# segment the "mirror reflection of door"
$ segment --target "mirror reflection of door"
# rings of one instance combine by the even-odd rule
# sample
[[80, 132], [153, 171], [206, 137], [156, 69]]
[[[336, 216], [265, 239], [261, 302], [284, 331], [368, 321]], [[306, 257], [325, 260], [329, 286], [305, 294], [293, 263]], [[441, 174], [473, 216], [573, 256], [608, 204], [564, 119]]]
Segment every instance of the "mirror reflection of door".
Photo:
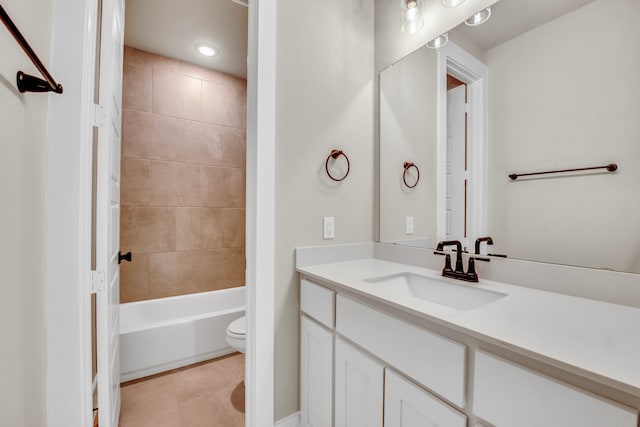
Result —
[[466, 106], [467, 88], [465, 84], [451, 75], [447, 75], [447, 99], [446, 118], [447, 122], [446, 133], [446, 240], [460, 240], [466, 247], [467, 229], [467, 135], [467, 110]]

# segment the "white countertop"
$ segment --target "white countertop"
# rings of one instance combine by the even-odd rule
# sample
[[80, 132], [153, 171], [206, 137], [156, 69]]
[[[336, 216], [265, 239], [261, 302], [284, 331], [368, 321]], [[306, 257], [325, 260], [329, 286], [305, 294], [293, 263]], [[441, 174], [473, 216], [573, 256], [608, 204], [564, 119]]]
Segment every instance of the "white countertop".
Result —
[[471, 286], [506, 293], [507, 296], [472, 310], [462, 311], [392, 291], [375, 283], [366, 282], [365, 279], [392, 275], [405, 272], [429, 276], [440, 277], [438, 271], [371, 258], [352, 261], [301, 267], [297, 270], [308, 277], [322, 281], [338, 289], [348, 290], [401, 310], [462, 332], [469, 335], [517, 352], [640, 397], [640, 309], [485, 280]]

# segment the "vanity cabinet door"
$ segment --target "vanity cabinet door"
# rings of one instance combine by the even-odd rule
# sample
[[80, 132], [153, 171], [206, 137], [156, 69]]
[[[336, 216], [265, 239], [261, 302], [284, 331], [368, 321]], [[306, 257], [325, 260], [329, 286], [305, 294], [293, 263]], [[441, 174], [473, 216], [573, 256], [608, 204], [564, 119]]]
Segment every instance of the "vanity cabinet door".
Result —
[[501, 427], [517, 426], [522, 427], [614, 427], [638, 427], [638, 415], [637, 411], [579, 389], [505, 360], [478, 350], [475, 357], [474, 394], [474, 413], [494, 425]]
[[387, 368], [385, 372], [384, 427], [465, 427], [467, 423], [467, 417], [426, 391]]
[[335, 427], [383, 427], [383, 395], [384, 367], [378, 362], [340, 338], [336, 338], [335, 347]]
[[333, 395], [333, 333], [305, 316], [301, 316], [301, 390], [300, 394], [301, 400], [301, 427], [332, 427]]

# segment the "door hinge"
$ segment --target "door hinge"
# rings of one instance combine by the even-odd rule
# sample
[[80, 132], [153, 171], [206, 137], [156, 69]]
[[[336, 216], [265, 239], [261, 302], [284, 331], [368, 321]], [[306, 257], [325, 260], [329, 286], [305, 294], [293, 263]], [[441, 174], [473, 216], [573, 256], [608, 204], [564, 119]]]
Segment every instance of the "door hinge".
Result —
[[91, 274], [90, 293], [93, 294], [104, 291], [106, 288], [106, 276], [104, 271], [96, 270], [91, 270]]
[[470, 113], [471, 111], [471, 103], [465, 103], [465, 113]]
[[98, 104], [94, 104], [93, 125], [95, 127], [103, 127], [107, 122], [107, 115], [106, 110], [103, 105]]

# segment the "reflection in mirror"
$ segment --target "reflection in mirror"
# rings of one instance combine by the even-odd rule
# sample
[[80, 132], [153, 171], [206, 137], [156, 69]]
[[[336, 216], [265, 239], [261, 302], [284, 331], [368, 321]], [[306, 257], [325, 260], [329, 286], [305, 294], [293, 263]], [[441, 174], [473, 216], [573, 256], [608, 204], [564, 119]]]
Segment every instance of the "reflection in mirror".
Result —
[[[393, 242], [416, 246], [431, 247], [435, 243], [431, 240], [436, 234], [436, 206], [433, 202], [436, 197], [436, 147], [437, 113], [436, 103], [437, 87], [436, 72], [437, 58], [436, 51], [422, 47], [396, 64], [382, 72], [380, 76], [380, 115], [382, 119], [380, 130], [380, 140], [386, 142], [380, 145], [380, 193], [381, 201], [380, 220], [385, 226], [380, 228], [380, 239], [384, 242]], [[404, 162], [415, 163], [421, 172], [420, 180], [414, 188], [409, 188], [403, 184]]]
[[[486, 203], [485, 230], [481, 226], [466, 235], [468, 249], [473, 250], [473, 242], [481, 233], [493, 236], [492, 252], [505, 253], [514, 258], [640, 273], [640, 199], [637, 188], [640, 178], [640, 145], [637, 128], [640, 115], [640, 80], [636, 77], [640, 62], [640, 3], [636, 0], [505, 0], [492, 5], [492, 16], [485, 24], [475, 27], [461, 25], [449, 32], [449, 43], [437, 53], [421, 48], [380, 74], [380, 241], [433, 246], [445, 237], [451, 226], [460, 227], [460, 219], [439, 227], [438, 217], [445, 218], [447, 201], [438, 191], [439, 186], [447, 188], [446, 166], [446, 136], [452, 134], [435, 117], [446, 116], [450, 108], [446, 102], [438, 104], [438, 87], [446, 94], [446, 81], [438, 77], [437, 70], [447, 51], [460, 48], [486, 65], [488, 72], [486, 100], [486, 160], [480, 161], [480, 174], [462, 174], [470, 187], [485, 179], [486, 187], [479, 195]], [[394, 164], [410, 160], [420, 166], [423, 177], [412, 193], [402, 188], [401, 178], [393, 174]], [[616, 162], [620, 169], [612, 173], [595, 171], [508, 179], [509, 174], [604, 165]], [[473, 140], [467, 140], [466, 163], [475, 160]], [[467, 212], [462, 221], [463, 228], [477, 219], [477, 213]], [[405, 225], [407, 216], [414, 217], [414, 234], [407, 234]], [[467, 194], [463, 199], [466, 207], [470, 202]], [[469, 113], [466, 120], [474, 120], [473, 113]]]

